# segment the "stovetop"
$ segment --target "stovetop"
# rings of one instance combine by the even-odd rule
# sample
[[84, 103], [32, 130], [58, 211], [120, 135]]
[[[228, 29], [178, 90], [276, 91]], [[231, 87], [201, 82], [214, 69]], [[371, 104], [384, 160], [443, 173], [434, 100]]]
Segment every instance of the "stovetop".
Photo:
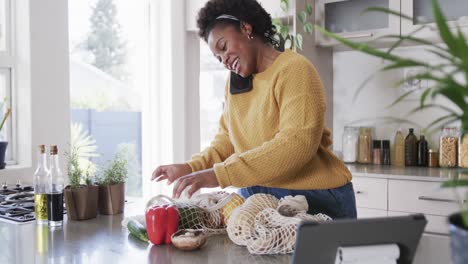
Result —
[[34, 188], [30, 186], [21, 186], [20, 181], [14, 186], [9, 186], [4, 182], [0, 191], [0, 219], [5, 219], [20, 223], [24, 222], [35, 221], [34, 206]]

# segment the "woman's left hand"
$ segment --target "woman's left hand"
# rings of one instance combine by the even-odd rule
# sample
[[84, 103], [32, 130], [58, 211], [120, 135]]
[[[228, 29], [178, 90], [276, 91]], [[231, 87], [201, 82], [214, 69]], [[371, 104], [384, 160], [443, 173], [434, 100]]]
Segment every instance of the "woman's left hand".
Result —
[[179, 178], [176, 183], [173, 190], [173, 198], [179, 198], [181, 193], [187, 188], [191, 187], [190, 188], [187, 193], [189, 198], [198, 190], [202, 188], [211, 188], [218, 187], [219, 185], [218, 181], [215, 174], [214, 169], [205, 170], [194, 172], [187, 175]]

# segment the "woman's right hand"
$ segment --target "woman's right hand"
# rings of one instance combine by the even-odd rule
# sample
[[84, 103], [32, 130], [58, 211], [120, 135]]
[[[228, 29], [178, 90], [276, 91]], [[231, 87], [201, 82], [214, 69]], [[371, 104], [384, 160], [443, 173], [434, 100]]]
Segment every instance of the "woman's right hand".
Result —
[[172, 164], [170, 165], [163, 165], [158, 167], [152, 174], [151, 180], [161, 181], [165, 180], [169, 181], [166, 183], [170, 184], [179, 178], [188, 174], [192, 173], [192, 171], [191, 167], [187, 164]]

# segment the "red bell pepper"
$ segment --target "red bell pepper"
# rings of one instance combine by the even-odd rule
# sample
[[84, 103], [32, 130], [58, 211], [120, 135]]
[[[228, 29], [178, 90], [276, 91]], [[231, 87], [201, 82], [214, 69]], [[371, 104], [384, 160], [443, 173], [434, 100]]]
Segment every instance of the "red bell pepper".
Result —
[[156, 245], [164, 244], [171, 244], [171, 235], [178, 230], [179, 219], [179, 215], [177, 207], [170, 205], [165, 205], [161, 206], [154, 206], [146, 210], [146, 221], [148, 237], [151, 242]]

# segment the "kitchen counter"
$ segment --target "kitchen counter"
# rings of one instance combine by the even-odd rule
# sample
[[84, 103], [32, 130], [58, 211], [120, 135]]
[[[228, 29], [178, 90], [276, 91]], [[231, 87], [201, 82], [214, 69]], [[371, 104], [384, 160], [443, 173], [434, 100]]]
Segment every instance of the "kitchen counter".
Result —
[[[45, 226], [37, 225], [33, 222], [22, 225], [0, 222], [0, 263], [28, 264], [33, 263], [155, 263], [189, 263], [193, 264], [202, 263], [211, 263], [215, 264], [224, 263], [289, 263], [292, 255], [259, 256], [250, 254], [246, 248], [233, 244], [226, 235], [219, 235], [210, 237], [206, 246], [200, 250], [189, 252], [182, 251], [170, 245], [154, 246], [134, 238], [121, 225], [124, 215], [108, 216], [98, 215], [98, 218], [84, 221], [65, 221], [64, 226], [58, 229], [52, 230]], [[136, 215], [133, 203], [126, 203], [127, 215]]]
[[[412, 180], [429, 181], [442, 182], [452, 178], [462, 176], [462, 169], [456, 168], [438, 168], [416, 167], [404, 167], [402, 168], [393, 166], [381, 165], [374, 165], [352, 164], [346, 164], [353, 176], [369, 177], [391, 179], [399, 179]], [[461, 177], [468, 177], [466, 173]]]
[[[57, 229], [50, 229], [46, 226], [37, 225], [33, 222], [22, 225], [0, 222], [0, 249], [1, 263], [90, 263], [188, 263], [192, 264], [203, 263], [242, 263], [246, 264], [263, 263], [290, 263], [292, 255], [251, 255], [246, 248], [233, 244], [225, 234], [211, 237], [205, 247], [197, 251], [185, 252], [168, 245], [156, 246], [142, 242], [130, 235], [121, 225], [124, 215], [108, 216], [98, 215], [98, 218], [84, 221], [65, 221], [64, 226]], [[424, 235], [419, 245], [415, 260], [415, 264], [449, 263], [448, 237], [442, 236]], [[126, 204], [126, 215], [137, 215], [141, 210], [137, 204], [131, 202]]]

